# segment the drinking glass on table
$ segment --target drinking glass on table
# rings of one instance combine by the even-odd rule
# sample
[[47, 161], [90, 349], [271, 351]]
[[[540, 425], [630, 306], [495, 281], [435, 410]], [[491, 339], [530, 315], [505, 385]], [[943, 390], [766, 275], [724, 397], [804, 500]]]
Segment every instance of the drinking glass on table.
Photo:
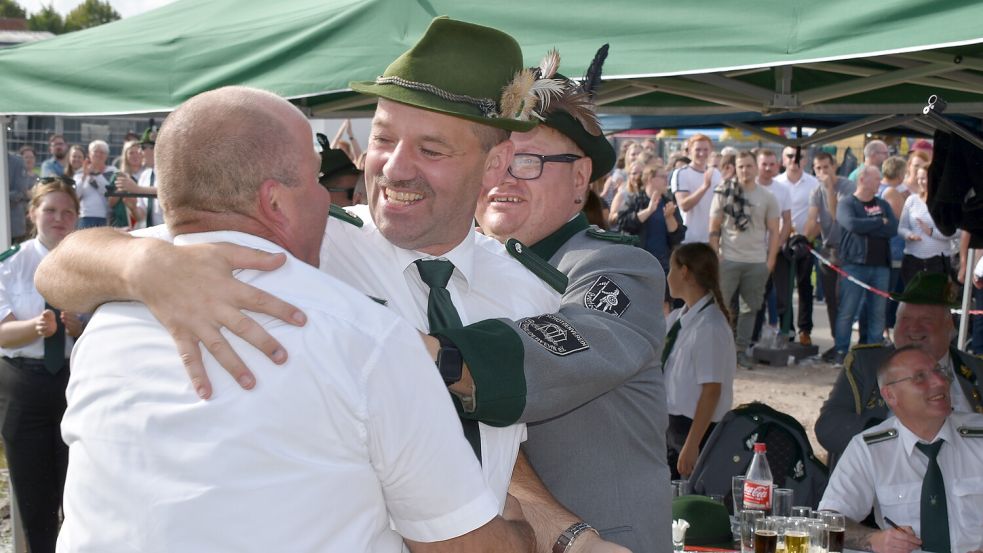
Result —
[[842, 553], [844, 548], [845, 532], [845, 518], [843, 514], [832, 512], [823, 512], [823, 519], [826, 524], [827, 538], [827, 549], [828, 553]]
[[809, 520], [810, 534], [810, 547], [809, 549], [811, 553], [826, 553], [828, 543], [827, 526], [824, 520], [820, 518], [813, 518]]
[[764, 511], [748, 509], [740, 511], [739, 519], [740, 523], [740, 527], [741, 549], [742, 553], [754, 553], [754, 533], [758, 523], [764, 518]]
[[776, 553], [777, 545], [777, 525], [775, 517], [764, 517], [757, 521], [754, 531], [754, 553]]
[[677, 480], [672, 480], [673, 492], [673, 497], [685, 496], [689, 494], [689, 484], [688, 480], [684, 479], [679, 479]]
[[790, 516], [796, 518], [812, 518], [812, 508], [808, 506], [794, 506], [791, 508], [791, 512]]
[[791, 516], [792, 512], [793, 490], [786, 488], [777, 488], [774, 492], [772, 514], [776, 516], [787, 517]]
[[785, 533], [785, 549], [786, 553], [810, 553], [810, 519], [798, 517], [789, 518]]
[[732, 477], [733, 514], [737, 517], [743, 509], [743, 496], [745, 480], [745, 476], [741, 475], [737, 475]]

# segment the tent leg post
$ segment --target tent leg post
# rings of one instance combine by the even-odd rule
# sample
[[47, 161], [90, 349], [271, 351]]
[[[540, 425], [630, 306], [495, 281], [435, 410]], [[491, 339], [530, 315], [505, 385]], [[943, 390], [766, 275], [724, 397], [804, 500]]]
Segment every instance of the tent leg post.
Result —
[[[963, 292], [961, 305], [962, 313], [960, 320], [957, 343], [958, 349], [965, 352], [970, 321], [970, 317], [968, 314], [973, 286], [973, 275], [972, 277], [973, 268], [967, 264], [964, 280]], [[967, 253], [967, 259], [971, 260], [975, 258], [975, 250], [971, 248]]]

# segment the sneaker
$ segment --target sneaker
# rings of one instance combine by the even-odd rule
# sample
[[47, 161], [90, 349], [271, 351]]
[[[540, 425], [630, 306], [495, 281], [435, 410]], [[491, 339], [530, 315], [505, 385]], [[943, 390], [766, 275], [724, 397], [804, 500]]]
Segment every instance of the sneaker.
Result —
[[836, 352], [835, 347], [831, 347], [825, 351], [821, 354], [820, 359], [825, 362], [830, 362], [830, 363], [834, 361], [836, 356]]
[[812, 342], [810, 334], [806, 332], [799, 332], [799, 343], [804, 346], [811, 346]]
[[743, 352], [737, 353], [737, 364], [749, 370], [754, 370], [754, 362], [752, 358], [747, 354]]
[[832, 363], [837, 366], [843, 366], [844, 362], [847, 352], [836, 352]]

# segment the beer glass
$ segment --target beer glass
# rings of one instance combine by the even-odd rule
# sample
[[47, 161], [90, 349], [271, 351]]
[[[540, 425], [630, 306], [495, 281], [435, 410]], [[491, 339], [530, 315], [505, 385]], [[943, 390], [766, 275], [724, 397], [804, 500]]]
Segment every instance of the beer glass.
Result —
[[843, 553], [845, 534], [845, 517], [841, 513], [823, 513], [823, 519], [826, 524], [827, 538], [827, 549], [828, 553]]
[[743, 510], [743, 493], [745, 480], [745, 476], [742, 475], [732, 476], [732, 490], [733, 512], [734, 516], [739, 516], [739, 512]]
[[821, 519], [814, 518], [809, 520], [810, 532], [810, 553], [826, 553], [827, 547], [827, 540], [826, 523]]
[[777, 529], [776, 520], [772, 517], [766, 517], [757, 521], [754, 531], [754, 553], [776, 553], [777, 545]]
[[785, 547], [786, 553], [810, 553], [810, 523], [808, 518], [794, 517], [789, 519], [785, 533]]
[[742, 553], [754, 553], [754, 535], [755, 529], [759, 521], [764, 518], [764, 512], [759, 510], [749, 510], [740, 511], [739, 519], [740, 521], [741, 547]]
[[791, 512], [790, 516], [796, 518], [812, 518], [812, 508], [808, 506], [794, 506], [791, 508]]
[[684, 479], [677, 480], [672, 480], [673, 492], [674, 493], [673, 497], [685, 496], [689, 494], [689, 484], [688, 480]]
[[773, 500], [772, 514], [776, 516], [787, 517], [791, 516], [793, 496], [793, 490], [785, 488], [777, 488], [774, 492]]

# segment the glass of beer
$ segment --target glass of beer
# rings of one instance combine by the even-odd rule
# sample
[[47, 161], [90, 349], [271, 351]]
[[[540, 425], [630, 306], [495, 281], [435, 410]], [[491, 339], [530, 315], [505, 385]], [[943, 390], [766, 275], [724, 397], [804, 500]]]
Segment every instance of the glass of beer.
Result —
[[776, 553], [778, 537], [776, 522], [773, 517], [766, 517], [757, 521], [754, 531], [754, 553]]
[[810, 549], [811, 553], [826, 553], [828, 545], [827, 526], [825, 522], [819, 518], [810, 519]]
[[785, 533], [785, 545], [786, 553], [810, 553], [810, 519], [798, 517], [789, 518]]
[[753, 553], [754, 549], [755, 529], [760, 521], [764, 518], [764, 511], [747, 509], [740, 512], [739, 521], [740, 519], [741, 549], [742, 553]]
[[843, 553], [845, 534], [845, 519], [843, 514], [831, 512], [823, 513], [823, 519], [826, 524], [826, 529], [828, 537], [827, 544], [828, 553]]

